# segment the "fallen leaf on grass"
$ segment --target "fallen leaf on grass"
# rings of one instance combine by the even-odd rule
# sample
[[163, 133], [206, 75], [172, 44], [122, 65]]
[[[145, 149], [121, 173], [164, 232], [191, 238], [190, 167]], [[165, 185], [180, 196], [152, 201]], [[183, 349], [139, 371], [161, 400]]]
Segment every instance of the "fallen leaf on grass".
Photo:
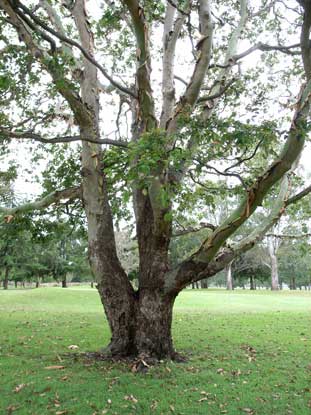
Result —
[[124, 395], [124, 400], [131, 401], [135, 403], [139, 402], [138, 401], [133, 395], [126, 395], [125, 397]]
[[57, 415], [64, 415], [68, 413], [68, 410], [61, 410], [63, 411], [58, 411], [54, 414]]
[[150, 404], [150, 409], [153, 410], [155, 410], [157, 408], [158, 404], [159, 403], [155, 400], [153, 400], [151, 406]]
[[246, 413], [251, 415], [255, 414], [255, 410], [254, 410], [250, 408], [242, 408], [241, 410]]
[[80, 348], [79, 347], [78, 345], [70, 345], [69, 344], [68, 349], [72, 350], [76, 350]]
[[20, 384], [16, 386], [13, 391], [15, 393], [19, 393], [26, 385], [27, 384]]
[[48, 366], [43, 369], [50, 370], [61, 370], [65, 368], [65, 366], [57, 365], [51, 365], [53, 366]]
[[18, 406], [10, 405], [6, 408], [7, 412], [7, 415], [10, 415], [20, 407]]
[[230, 373], [234, 376], [240, 376], [241, 374], [241, 373], [240, 369], [236, 370], [234, 370]]
[[199, 398], [198, 402], [203, 402], [208, 400], [208, 398], [206, 397], [204, 397], [200, 399]]

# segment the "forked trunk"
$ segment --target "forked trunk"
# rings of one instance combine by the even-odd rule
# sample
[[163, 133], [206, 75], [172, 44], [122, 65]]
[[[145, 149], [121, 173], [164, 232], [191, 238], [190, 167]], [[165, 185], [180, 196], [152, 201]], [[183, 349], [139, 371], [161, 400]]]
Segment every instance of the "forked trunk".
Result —
[[[112, 356], [136, 357], [162, 359], [163, 358], [174, 358], [175, 354], [171, 333], [172, 317], [174, 298], [170, 298], [162, 295], [160, 291], [149, 289], [143, 289], [136, 293], [131, 304], [127, 302], [126, 309], [130, 311], [127, 313], [116, 313], [112, 304], [116, 299], [107, 300], [102, 288], [98, 285], [98, 289], [103, 302], [110, 327], [112, 336], [110, 343], [107, 348], [107, 352]], [[105, 299], [103, 297], [104, 293]]]

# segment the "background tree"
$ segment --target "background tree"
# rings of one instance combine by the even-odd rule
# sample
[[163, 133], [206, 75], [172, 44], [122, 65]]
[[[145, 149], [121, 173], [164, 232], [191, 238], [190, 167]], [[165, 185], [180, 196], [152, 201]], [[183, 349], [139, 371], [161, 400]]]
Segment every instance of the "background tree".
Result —
[[[310, 3], [301, 1], [289, 9], [283, 2], [214, 2], [207, 0], [175, 2], [126, 0], [114, 2], [102, 1], [100, 9], [88, 11], [97, 4], [82, 0], [58, 2], [40, 1], [31, 5], [19, 0], [0, 0], [1, 18], [1, 135], [5, 149], [12, 140], [32, 140], [47, 144], [47, 154], [58, 151], [64, 176], [54, 181], [67, 187], [60, 190], [55, 187], [41, 199], [15, 208], [2, 208], [2, 214], [14, 216], [35, 209], [42, 209], [57, 203], [80, 198], [87, 220], [90, 263], [112, 332], [112, 338], [108, 350], [112, 355], [137, 355], [175, 358], [171, 333], [172, 309], [176, 296], [187, 284], [211, 277], [254, 245], [280, 217], [288, 206], [308, 193], [309, 187], [293, 196], [289, 195], [292, 170], [303, 149], [308, 127], [311, 92]], [[214, 207], [215, 192], [236, 202], [221, 223], [214, 225], [197, 250], [174, 267], [170, 264], [169, 249], [177, 219], [191, 206], [193, 213]], [[133, 211], [139, 256], [138, 289], [134, 289], [118, 257], [114, 229], [122, 214], [127, 217]], [[256, 229], [233, 245], [225, 243], [252, 215], [271, 192], [273, 196], [270, 212]], [[55, 149], [51, 144], [80, 141], [79, 156]], [[156, 58], [160, 49], [162, 63], [160, 88], [151, 73], [152, 67], [158, 67]], [[243, 59], [258, 51], [262, 52], [255, 66], [243, 65]], [[106, 136], [111, 124], [109, 109], [116, 120], [117, 130], [114, 138]], [[210, 177], [214, 174], [232, 178], [233, 183], [221, 182], [216, 185]], [[157, 36], [159, 31], [164, 35], [161, 48]], [[175, 69], [175, 56], [179, 58], [179, 68]], [[288, 94], [288, 102], [280, 101], [284, 94]]]

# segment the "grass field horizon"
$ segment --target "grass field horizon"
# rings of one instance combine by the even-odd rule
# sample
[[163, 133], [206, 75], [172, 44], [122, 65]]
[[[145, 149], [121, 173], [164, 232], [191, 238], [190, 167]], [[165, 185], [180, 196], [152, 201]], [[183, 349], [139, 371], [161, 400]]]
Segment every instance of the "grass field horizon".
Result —
[[164, 362], [152, 368], [144, 375], [131, 372], [129, 365], [125, 363], [93, 362], [72, 359], [66, 355], [77, 353], [68, 349], [69, 345], [78, 345], [78, 352], [100, 350], [109, 340], [109, 332], [97, 291], [89, 288], [69, 287], [0, 291], [0, 414], [72, 414], [83, 415], [178, 414], [182, 415], [203, 414], [217, 414], [306, 415], [311, 413], [311, 293], [307, 291], [286, 291], [274, 292], [263, 290], [256, 291], [238, 290], [231, 292], [216, 289], [200, 290], [184, 290], [177, 299], [174, 310], [173, 335], [176, 349], [188, 357], [189, 361], [184, 364]]

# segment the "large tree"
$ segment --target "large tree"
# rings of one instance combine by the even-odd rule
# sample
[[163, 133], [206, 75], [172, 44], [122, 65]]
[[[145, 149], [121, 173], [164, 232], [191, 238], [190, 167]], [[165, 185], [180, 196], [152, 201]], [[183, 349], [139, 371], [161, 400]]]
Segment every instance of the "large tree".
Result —
[[[87, 218], [90, 263], [113, 336], [107, 350], [113, 355], [138, 355], [159, 357], [176, 357], [171, 336], [172, 312], [174, 301], [179, 292], [192, 282], [211, 277], [259, 240], [284, 212], [287, 206], [308, 193], [310, 189], [289, 196], [291, 174], [304, 146], [308, 125], [311, 91], [311, 56], [310, 41], [311, 9], [309, 1], [301, 0], [288, 5], [281, 1], [225, 1], [199, 0], [169, 1], [129, 0], [97, 2], [82, 0], [40, 1], [0, 0], [1, 18], [1, 136], [6, 147], [12, 140], [34, 140], [47, 144], [49, 152], [58, 151], [51, 144], [77, 141], [81, 143], [81, 155], [74, 160], [80, 166], [80, 176], [73, 173], [72, 180], [55, 180], [55, 184], [73, 184], [69, 188], [55, 189], [41, 199], [16, 208], [1, 208], [7, 220], [25, 211], [45, 208], [58, 202], [80, 198]], [[215, 188], [238, 202], [220, 224], [202, 224], [211, 231], [191, 255], [172, 268], [169, 258], [169, 248], [174, 229], [186, 207], [199, 210], [203, 203], [212, 205]], [[138, 289], [134, 289], [118, 258], [113, 223], [121, 210], [129, 209], [130, 202], [133, 208], [139, 256]], [[274, 192], [274, 201], [270, 212], [253, 232], [233, 245], [225, 243], [248, 219], [263, 202], [269, 192]], [[206, 181], [206, 174], [223, 174], [230, 180], [217, 187], [215, 180]], [[105, 136], [115, 113], [118, 138]], [[288, 102], [277, 103], [287, 92]], [[111, 102], [117, 102], [115, 111], [109, 110]], [[63, 170], [63, 176], [72, 167], [68, 163]], [[125, 124], [131, 113], [131, 129]], [[176, 57], [182, 67], [175, 69]], [[232, 187], [232, 180], [237, 180], [239, 184]], [[270, 102], [277, 107], [272, 112]]]

